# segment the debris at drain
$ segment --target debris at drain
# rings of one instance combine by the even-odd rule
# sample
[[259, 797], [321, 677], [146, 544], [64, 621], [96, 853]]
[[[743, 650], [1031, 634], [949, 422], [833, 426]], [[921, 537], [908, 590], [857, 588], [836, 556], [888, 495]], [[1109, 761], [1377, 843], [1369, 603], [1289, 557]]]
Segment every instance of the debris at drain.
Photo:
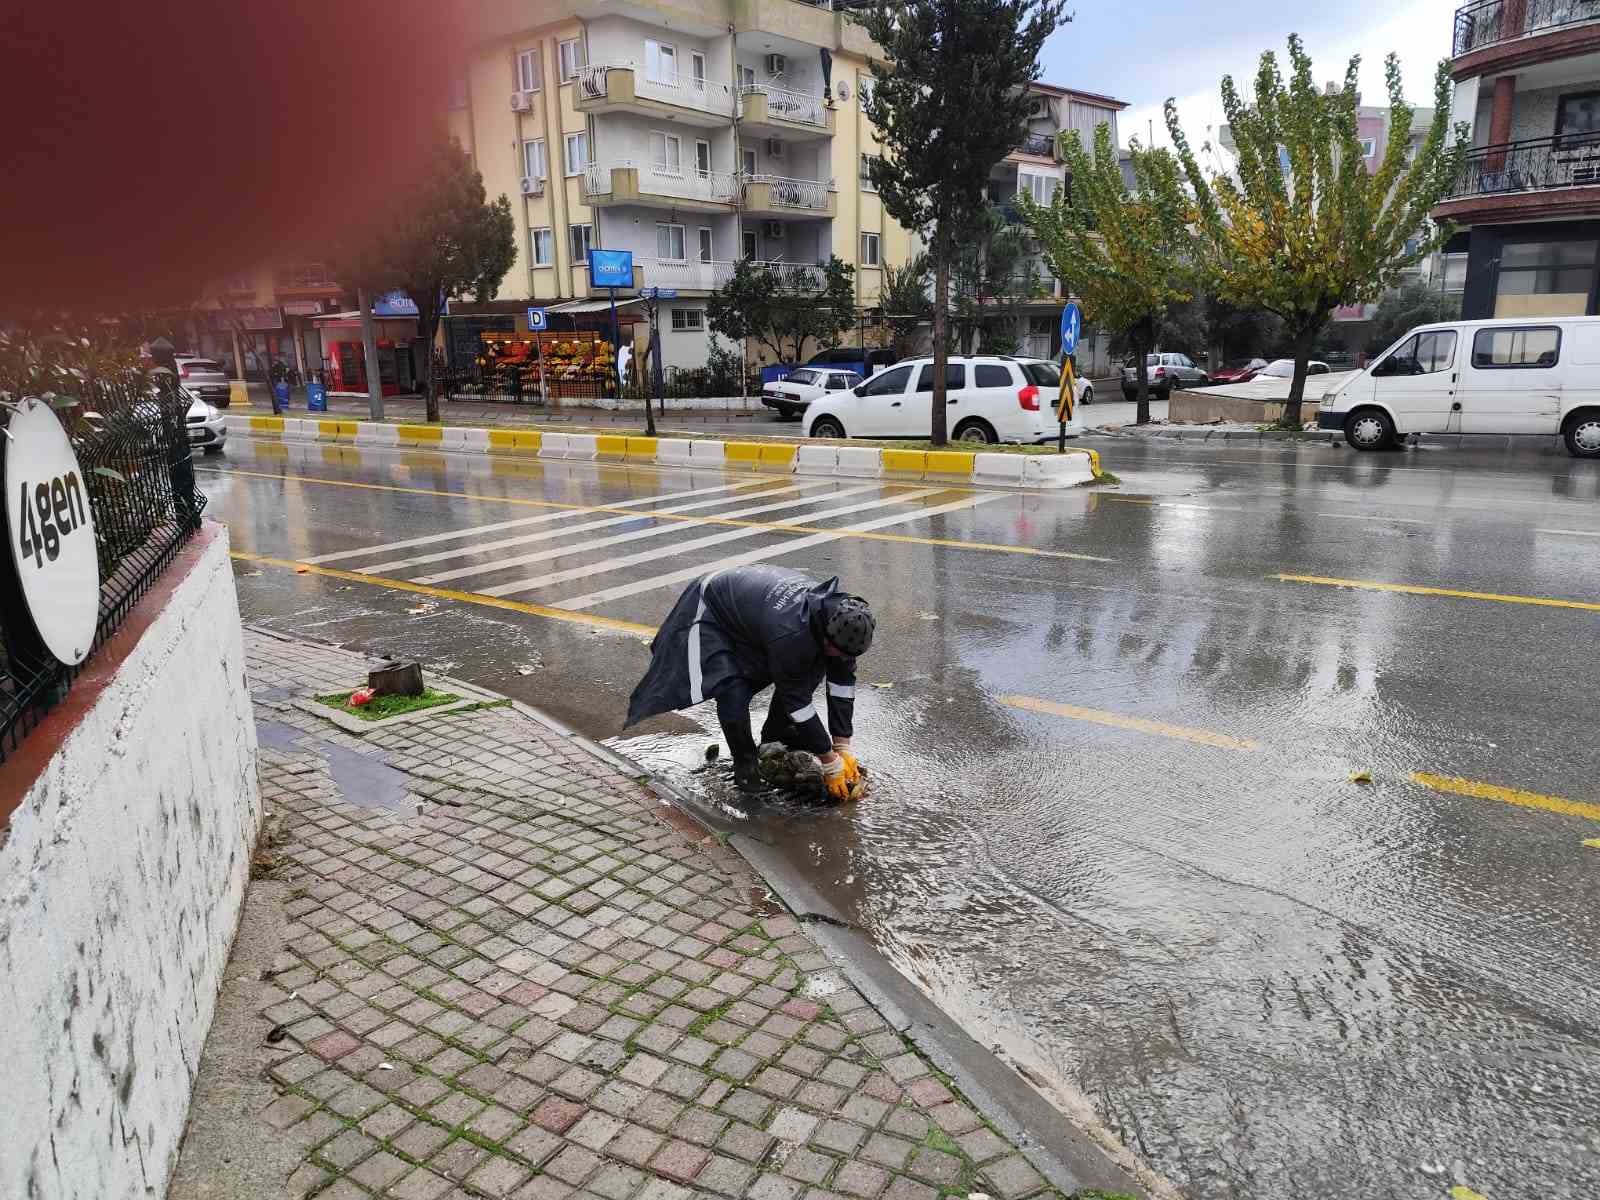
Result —
[[705, 761], [710, 762], [716, 761], [720, 754], [721, 746], [717, 743], [713, 743], [708, 745], [704, 753]]
[[[823, 768], [817, 757], [805, 751], [791, 750], [777, 744], [769, 743], [760, 747], [759, 771], [763, 781], [773, 787], [794, 793], [797, 797], [815, 803], [832, 803], [825, 790]], [[846, 802], [854, 802], [866, 795], [868, 788], [866, 768], [861, 768], [861, 776], [851, 787]]]

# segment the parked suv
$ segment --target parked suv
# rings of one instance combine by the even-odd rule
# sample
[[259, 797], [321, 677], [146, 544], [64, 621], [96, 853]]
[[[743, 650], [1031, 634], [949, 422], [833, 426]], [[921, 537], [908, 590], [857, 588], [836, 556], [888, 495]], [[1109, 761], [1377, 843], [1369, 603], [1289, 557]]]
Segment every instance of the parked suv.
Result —
[[[972, 443], [1034, 443], [1057, 433], [1054, 403], [1061, 382], [1058, 367], [1046, 361], [1002, 356], [950, 357], [946, 367], [947, 427], [954, 440]], [[932, 359], [924, 356], [886, 368], [849, 391], [827, 393], [807, 406], [804, 418], [806, 435], [820, 438], [881, 437], [928, 438], [931, 432]]]
[[228, 377], [216, 361], [192, 355], [176, 355], [175, 360], [181, 385], [198, 395], [203, 402], [212, 404], [219, 408], [228, 408], [230, 401], [230, 385]]
[[865, 350], [859, 347], [844, 346], [820, 351], [803, 365], [813, 368], [833, 368], [853, 371], [864, 378], [868, 377], [898, 360], [893, 350], [885, 348]]
[[[1205, 386], [1210, 383], [1210, 377], [1185, 354], [1172, 352], [1158, 352], [1146, 356], [1147, 374], [1151, 393], [1158, 399], [1166, 399], [1174, 388]], [[1131, 401], [1137, 398], [1137, 360], [1130, 357], [1122, 366], [1121, 383], [1124, 400]]]

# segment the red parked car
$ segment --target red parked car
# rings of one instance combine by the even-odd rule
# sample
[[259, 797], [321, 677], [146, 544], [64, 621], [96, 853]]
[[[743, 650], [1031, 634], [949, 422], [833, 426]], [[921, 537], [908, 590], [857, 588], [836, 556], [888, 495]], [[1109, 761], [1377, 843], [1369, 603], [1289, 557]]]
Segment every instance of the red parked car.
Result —
[[1255, 377], [1257, 373], [1268, 365], [1266, 360], [1258, 358], [1236, 360], [1211, 375], [1213, 382], [1218, 383], [1246, 382]]

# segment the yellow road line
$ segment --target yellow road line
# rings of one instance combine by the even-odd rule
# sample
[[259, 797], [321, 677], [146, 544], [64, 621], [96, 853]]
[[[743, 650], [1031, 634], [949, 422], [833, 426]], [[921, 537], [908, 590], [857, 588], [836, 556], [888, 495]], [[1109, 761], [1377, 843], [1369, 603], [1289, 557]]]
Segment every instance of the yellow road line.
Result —
[[377, 586], [436, 598], [473, 604], [567, 622], [604, 628], [641, 635], [654, 635], [656, 627], [613, 618], [427, 585], [239, 551], [231, 551], [231, 557], [241, 561], [287, 569], [300, 573]]
[[[1035, 557], [1109, 563], [1117, 560], [1099, 556], [1029, 547], [866, 531], [841, 530], [794, 523], [772, 523], [706, 516], [693, 516], [602, 505], [587, 505], [514, 497], [496, 496], [286, 474], [229, 469], [203, 469], [217, 475], [232, 475], [301, 483], [443, 497], [583, 513], [616, 514], [696, 525], [709, 525], [791, 533], [834, 533], [842, 537], [877, 541], [946, 547], [967, 550], [1025, 555]], [[970, 489], [945, 489], [970, 493]]]
[[1491, 800], [1503, 803], [1600, 821], [1600, 804], [1582, 802], [1464, 779], [1417, 772], [1410, 776], [1412, 781], [1435, 791]]
[[1207, 730], [1173, 725], [1112, 712], [1062, 704], [1040, 698], [1018, 695], [999, 696], [1000, 702], [1014, 708], [1072, 719], [1233, 750], [1252, 751], [1260, 748], [1255, 741]]
[[1448, 597], [1600, 612], [1600, 603], [1520, 595], [1490, 593], [1415, 585], [1293, 574], [1278, 573], [1267, 577], [1275, 580], [1406, 594]]

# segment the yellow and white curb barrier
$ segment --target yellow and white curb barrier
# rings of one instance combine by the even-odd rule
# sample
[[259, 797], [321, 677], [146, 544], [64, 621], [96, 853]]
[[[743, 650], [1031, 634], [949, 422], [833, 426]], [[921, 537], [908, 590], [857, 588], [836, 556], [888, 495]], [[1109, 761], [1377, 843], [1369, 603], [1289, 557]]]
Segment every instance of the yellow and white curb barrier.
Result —
[[816, 443], [720, 441], [599, 434], [572, 434], [539, 430], [458, 428], [419, 424], [381, 424], [332, 418], [241, 416], [226, 417], [230, 431], [259, 438], [344, 443], [389, 448], [428, 448], [455, 451], [529, 455], [543, 459], [652, 464], [661, 466], [741, 469], [775, 474], [958, 483], [1029, 489], [1058, 489], [1093, 483], [1102, 476], [1098, 452], [1085, 448], [1069, 448], [1065, 454], [1022, 454], [845, 446]]

